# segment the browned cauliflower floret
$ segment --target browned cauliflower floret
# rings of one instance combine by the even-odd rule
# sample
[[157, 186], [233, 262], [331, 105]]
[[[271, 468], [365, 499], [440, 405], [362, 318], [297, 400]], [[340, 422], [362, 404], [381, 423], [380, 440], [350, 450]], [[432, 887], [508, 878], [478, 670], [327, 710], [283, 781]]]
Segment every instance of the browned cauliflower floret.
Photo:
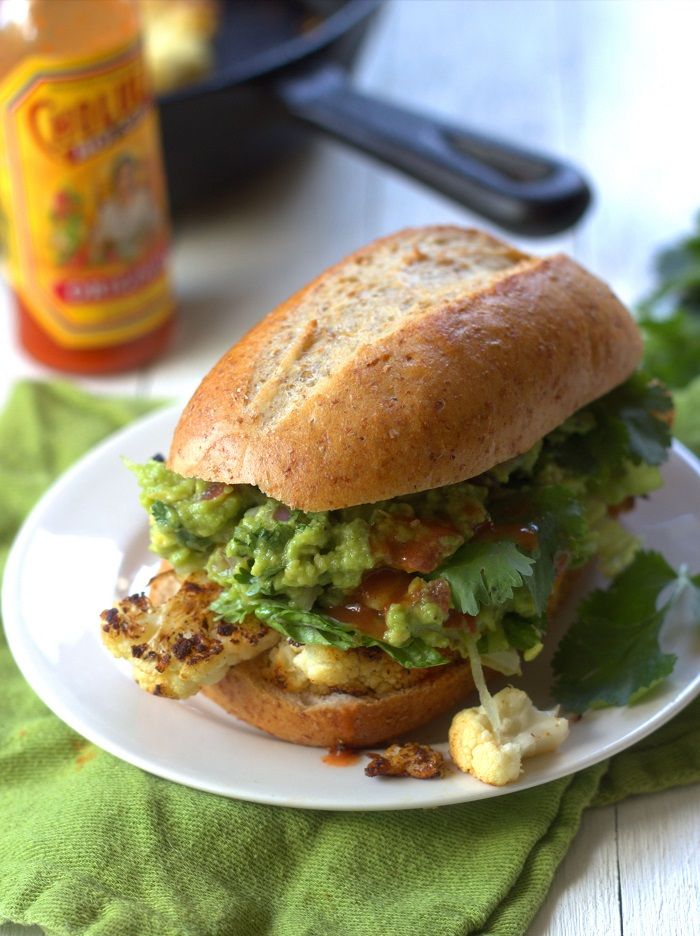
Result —
[[145, 594], [131, 596], [101, 614], [103, 641], [113, 655], [130, 660], [137, 683], [144, 689], [157, 695], [181, 699], [193, 695], [204, 685], [217, 683], [233, 665], [256, 656], [271, 647], [280, 639], [278, 633], [269, 629], [252, 617], [236, 625], [217, 619], [209, 607], [220, 591], [219, 587], [209, 581], [203, 573], [195, 573], [184, 580], [176, 592], [168, 597], [167, 582], [159, 581], [157, 591], [166, 598], [156, 606]]
[[442, 754], [429, 746], [412, 742], [408, 742], [402, 745], [394, 744], [388, 747], [384, 752], [367, 754], [371, 759], [365, 770], [365, 775], [372, 777], [382, 776], [401, 777], [411, 777], [415, 779], [432, 779], [444, 776], [447, 768]]
[[568, 737], [569, 725], [567, 719], [557, 716], [556, 712], [542, 712], [535, 707], [525, 692], [508, 686], [492, 698], [500, 724], [493, 726], [483, 706], [463, 710], [454, 717], [449, 732], [449, 744], [451, 756], [458, 767], [487, 783], [499, 786], [512, 782], [518, 778], [522, 770], [522, 759], [553, 751]]
[[379, 648], [361, 648], [344, 651], [332, 647], [320, 645], [297, 646], [287, 641], [278, 644], [270, 653], [270, 675], [280, 685], [292, 692], [302, 692], [311, 691], [318, 694], [343, 692], [354, 695], [381, 694], [414, 685], [425, 678], [425, 671], [407, 669], [395, 662]]

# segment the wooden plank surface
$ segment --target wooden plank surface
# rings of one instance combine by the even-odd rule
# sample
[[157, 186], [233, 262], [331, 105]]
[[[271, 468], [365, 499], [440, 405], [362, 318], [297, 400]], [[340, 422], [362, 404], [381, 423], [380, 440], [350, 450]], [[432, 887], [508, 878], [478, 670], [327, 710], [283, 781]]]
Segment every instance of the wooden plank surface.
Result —
[[618, 894], [619, 887], [615, 808], [592, 810], [585, 815], [574, 843], [558, 870], [552, 889], [530, 928], [531, 934], [556, 934], [560, 936], [609, 936], [622, 936], [623, 931]]
[[[631, 302], [648, 287], [651, 254], [658, 245], [688, 229], [694, 212], [700, 209], [699, 133], [696, 98], [700, 7], [699, 2], [532, 0], [396, 0], [388, 4], [365, 50], [356, 78], [364, 89], [572, 159], [583, 165], [595, 184], [596, 205], [576, 233], [536, 242], [520, 240], [525, 249], [570, 251], [611, 282], [624, 299]], [[83, 382], [104, 392], [147, 393], [160, 396], [186, 396], [220, 353], [266, 311], [322, 268], [366, 240], [404, 225], [441, 221], [483, 223], [441, 197], [334, 143], [320, 141], [313, 152], [222, 198], [220, 203], [189, 218], [176, 232], [174, 263], [182, 323], [172, 352], [143, 372]], [[700, 933], [700, 804], [697, 787], [637, 799], [585, 815], [580, 831], [530, 932], [571, 936], [690, 936]], [[0, 318], [0, 398], [16, 377], [46, 373], [17, 351], [7, 302]]]

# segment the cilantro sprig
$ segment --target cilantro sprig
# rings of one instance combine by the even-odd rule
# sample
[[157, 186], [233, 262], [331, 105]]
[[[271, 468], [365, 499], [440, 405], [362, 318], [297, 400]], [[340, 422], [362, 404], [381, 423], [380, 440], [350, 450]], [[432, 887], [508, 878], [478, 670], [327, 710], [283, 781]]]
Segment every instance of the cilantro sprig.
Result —
[[[669, 611], [683, 590], [677, 586], [659, 608], [659, 598], [672, 582], [700, 589], [700, 576], [682, 578], [659, 553], [652, 551], [639, 552], [629, 567], [616, 577], [608, 589], [593, 591], [582, 603], [577, 620], [561, 641], [552, 662], [554, 674], [553, 697], [569, 711], [580, 712], [592, 707], [619, 706], [637, 701], [671, 673], [676, 661], [675, 655], [662, 652], [659, 643], [659, 634]], [[700, 591], [694, 596], [700, 610]]]
[[511, 514], [518, 515], [521, 522], [535, 530], [537, 546], [532, 554], [534, 562], [531, 576], [525, 581], [539, 617], [545, 614], [556, 576], [556, 560], [559, 555], [575, 553], [586, 537], [588, 532], [581, 501], [566, 487], [559, 485], [550, 485], [510, 496], [494, 504], [493, 514], [497, 521], [502, 517], [507, 517]]
[[[562, 486], [552, 485], [526, 492], [510, 495], [493, 504], [493, 516], [497, 526], [503, 523], [503, 539], [475, 540], [467, 542], [433, 573], [432, 577], [446, 579], [450, 586], [455, 607], [465, 614], [476, 616], [482, 607], [491, 605], [498, 606], [512, 599], [514, 590], [525, 585], [531, 595], [537, 617], [544, 617], [556, 575], [556, 559], [560, 553], [574, 551], [587, 532], [581, 504], [572, 493]], [[517, 524], [531, 529], [536, 536], [536, 546], [530, 551], [516, 544], [508, 533], [513, 517], [517, 517]]]
[[432, 577], [445, 579], [449, 583], [455, 606], [464, 614], [476, 616], [483, 605], [500, 605], [512, 598], [514, 589], [521, 587], [533, 573], [534, 559], [520, 550], [512, 540], [506, 538], [499, 541], [469, 541], [458, 549], [449, 560], [433, 573]]

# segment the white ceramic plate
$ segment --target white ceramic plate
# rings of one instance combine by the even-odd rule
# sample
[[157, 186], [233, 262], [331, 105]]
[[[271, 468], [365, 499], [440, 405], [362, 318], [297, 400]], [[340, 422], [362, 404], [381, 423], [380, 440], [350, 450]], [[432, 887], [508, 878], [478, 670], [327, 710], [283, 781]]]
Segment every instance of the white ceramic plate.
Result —
[[[119, 461], [121, 454], [140, 461], [167, 449], [178, 411], [172, 409], [150, 416], [108, 440], [73, 467], [40, 501], [20, 532], [9, 558], [4, 582], [3, 615], [11, 651], [30, 685], [56, 714], [86, 738], [120, 758], [157, 775], [195, 788], [242, 799], [288, 806], [344, 810], [373, 810], [426, 807], [476, 800], [539, 785], [587, 767], [631, 745], [667, 721], [700, 692], [700, 632], [681, 611], [666, 625], [661, 644], [679, 656], [673, 675], [644, 701], [632, 707], [591, 712], [573, 726], [568, 739], [558, 753], [527, 761], [521, 780], [505, 788], [493, 788], [457, 772], [437, 781], [370, 779], [363, 774], [365, 759], [345, 768], [331, 767], [321, 761], [325, 751], [281, 742], [233, 719], [203, 697], [177, 703], [147, 695], [130, 680], [128, 664], [115, 661], [101, 645], [98, 613], [115, 599], [143, 588], [158, 562], [147, 550], [147, 521], [137, 499], [135, 482]], [[660, 549], [672, 564], [697, 563], [700, 552], [700, 462], [678, 444], [664, 471], [665, 488], [640, 504], [628, 522], [652, 547]], [[516, 683], [526, 689], [537, 703], [546, 704], [550, 677], [548, 661], [543, 654]], [[412, 736], [446, 752], [448, 716]]]

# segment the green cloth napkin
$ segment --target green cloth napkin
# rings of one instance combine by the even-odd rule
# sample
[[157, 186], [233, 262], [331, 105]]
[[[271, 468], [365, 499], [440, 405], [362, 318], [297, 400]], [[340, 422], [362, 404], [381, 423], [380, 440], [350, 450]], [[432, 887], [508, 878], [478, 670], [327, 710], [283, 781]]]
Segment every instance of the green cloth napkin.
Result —
[[[392, 935], [523, 934], [543, 899], [588, 805], [609, 804], [632, 794], [659, 790], [700, 780], [700, 703], [695, 703], [650, 738], [612, 760], [545, 786], [477, 803], [435, 809], [363, 814], [285, 809], [230, 800], [179, 786], [127, 765], [80, 738], [49, 712], [23, 681], [0, 634], [0, 919], [41, 926], [49, 934], [89, 934], [93, 936], [254, 936], [367, 936], [368, 932]], [[141, 401], [92, 397], [66, 384], [22, 383], [15, 390], [0, 423], [0, 539], [5, 553], [18, 523], [49, 482], [85, 450], [153, 405]]]

